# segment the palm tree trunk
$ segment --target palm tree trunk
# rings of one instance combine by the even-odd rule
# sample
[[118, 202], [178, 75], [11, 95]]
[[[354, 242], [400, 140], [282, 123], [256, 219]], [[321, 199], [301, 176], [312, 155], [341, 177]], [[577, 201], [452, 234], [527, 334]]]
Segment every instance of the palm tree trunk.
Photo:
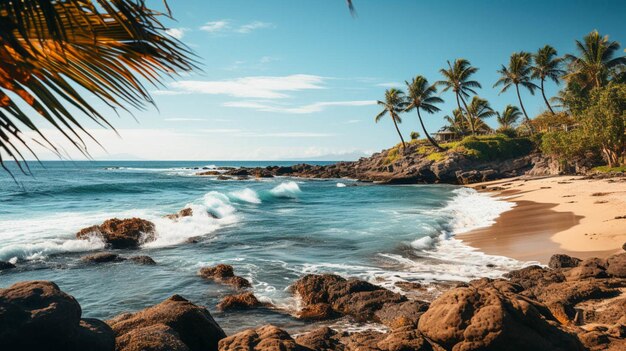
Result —
[[443, 151], [443, 149], [429, 134], [426, 129], [422, 119], [421, 116], [419, 108], [416, 108], [419, 120], [424, 133], [425, 133], [425, 135], [431, 144], [436, 147], [438, 151]]
[[532, 135], [534, 134], [534, 130], [532, 126], [529, 118], [526, 112], [524, 105], [523, 105], [519, 89], [519, 85], [517, 83], [516, 86], [516, 90], [519, 102], [521, 107], [527, 123], [531, 134]]
[[545, 95], [544, 86], [544, 79], [541, 79], [541, 92], [545, 103], [552, 114], [552, 115], [556, 115], [555, 114], [548, 101]]
[[471, 129], [472, 135], [473, 135], [477, 134], [475, 132], [474, 124], [472, 121], [473, 118], [470, 113], [467, 105], [465, 101], [461, 95], [460, 98], [462, 103], [463, 101], [463, 104], [465, 108], [468, 120], [468, 123]]
[[[459, 95], [460, 94], [456, 93], [456, 100], [458, 108], [461, 113], [462, 117], [463, 115], [464, 117], [463, 110], [461, 107], [459, 99]], [[452, 113], [452, 114], [454, 118], [454, 113]], [[460, 126], [463, 127], [463, 125]]]
[[392, 112], [391, 115], [392, 120], [403, 145], [403, 153], [406, 153], [406, 144], [401, 133], [397, 124], [396, 119], [395, 113]]

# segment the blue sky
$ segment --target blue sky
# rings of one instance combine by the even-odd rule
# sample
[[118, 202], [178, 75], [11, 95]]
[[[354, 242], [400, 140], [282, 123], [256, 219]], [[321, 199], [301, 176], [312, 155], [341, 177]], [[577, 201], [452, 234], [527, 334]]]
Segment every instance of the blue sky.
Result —
[[[626, 44], [626, 1], [579, 0], [559, 1], [490, 1], [354, 0], [359, 17], [352, 19], [343, 0], [228, 0], [168, 1], [177, 21], [166, 21], [171, 34], [178, 37], [196, 52], [203, 71], [181, 76], [176, 82], [167, 80], [164, 86], [151, 88], [158, 108], [134, 113], [137, 121], [126, 114], [112, 119], [122, 138], [108, 131], [90, 129], [106, 148], [107, 152], [93, 146], [91, 152], [95, 159], [116, 158], [216, 160], [350, 159], [388, 147], [398, 142], [397, 134], [388, 119], [376, 125], [373, 120], [380, 108], [373, 103], [382, 98], [385, 89], [421, 73], [432, 82], [441, 79], [438, 71], [449, 61], [463, 56], [480, 69], [476, 77], [483, 85], [479, 95], [489, 100], [495, 109], [500, 110], [508, 103], [518, 104], [513, 90], [501, 95], [492, 86], [497, 79], [497, 71], [513, 51], [533, 51], [546, 44], [554, 46], [560, 54], [573, 51], [574, 41], [594, 29]], [[456, 106], [451, 93], [444, 93], [441, 113], [424, 116], [427, 129], [433, 133], [443, 125], [443, 117]], [[522, 93], [529, 114], [535, 115], [545, 109], [540, 96]], [[419, 130], [416, 114], [406, 114], [401, 128], [407, 139], [412, 130]], [[549, 82], [546, 93], [553, 95], [558, 87]], [[160, 7], [162, 2], [153, 0], [147, 3]]]

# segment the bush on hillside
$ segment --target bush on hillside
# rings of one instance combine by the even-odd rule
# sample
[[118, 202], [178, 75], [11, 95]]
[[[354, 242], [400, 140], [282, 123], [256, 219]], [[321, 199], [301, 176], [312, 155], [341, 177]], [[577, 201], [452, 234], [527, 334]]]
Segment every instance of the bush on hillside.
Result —
[[528, 154], [534, 150], [534, 144], [529, 138], [511, 138], [503, 134], [495, 134], [497, 135], [477, 136], [469, 136], [465, 138], [458, 144], [457, 149], [463, 150], [465, 154], [469, 155], [477, 159], [487, 161], [509, 159], [523, 156]]

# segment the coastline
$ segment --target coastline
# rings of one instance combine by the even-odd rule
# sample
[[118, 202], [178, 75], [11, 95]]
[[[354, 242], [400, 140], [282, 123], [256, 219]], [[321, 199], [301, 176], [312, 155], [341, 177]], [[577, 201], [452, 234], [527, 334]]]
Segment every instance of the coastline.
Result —
[[605, 257], [622, 252], [622, 246], [626, 241], [626, 218], [616, 219], [626, 214], [626, 178], [600, 179], [590, 179], [579, 176], [556, 176], [554, 177], [530, 178], [521, 177], [474, 184], [469, 186], [481, 192], [488, 192], [499, 199], [515, 203], [512, 209], [501, 214], [492, 226], [471, 231], [458, 236], [463, 242], [488, 254], [505, 256], [524, 261], [537, 261], [547, 264], [551, 254], [560, 253], [580, 258]]

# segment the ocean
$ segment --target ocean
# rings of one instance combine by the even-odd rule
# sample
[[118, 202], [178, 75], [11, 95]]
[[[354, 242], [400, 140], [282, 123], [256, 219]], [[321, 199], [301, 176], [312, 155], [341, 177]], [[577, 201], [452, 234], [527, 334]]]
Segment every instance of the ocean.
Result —
[[[362, 183], [346, 179], [311, 180], [285, 177], [227, 181], [193, 175], [200, 170], [239, 166], [291, 165], [300, 162], [197, 162], [193, 161], [51, 162], [31, 163], [33, 176], [20, 175], [12, 165], [17, 182], [4, 173], [0, 174], [0, 260], [14, 262], [19, 268], [0, 272], [0, 288], [25, 280], [52, 280], [81, 303], [84, 317], [107, 319], [123, 312], [135, 311], [157, 303], [174, 294], [179, 294], [198, 304], [208, 307], [219, 324], [228, 332], [269, 323], [288, 328], [296, 328], [302, 324], [291, 316], [299, 306], [287, 287], [305, 274], [326, 272], [364, 279], [397, 291], [396, 281], [418, 282], [425, 285], [449, 281], [467, 281], [479, 277], [495, 277], [525, 264], [508, 258], [483, 254], [463, 244], [455, 235], [492, 224], [499, 214], [513, 205], [463, 187], [448, 185], [387, 186]], [[113, 218], [141, 217], [156, 224], [156, 239], [137, 250], [116, 250], [122, 256], [149, 255], [157, 262], [157, 266], [142, 266], [130, 262], [87, 264], [79, 259], [82, 255], [103, 250], [105, 244], [97, 240], [76, 240], [75, 235], [80, 229]], [[279, 309], [221, 313], [214, 308], [222, 297], [233, 292], [230, 288], [204, 281], [197, 274], [199, 268], [219, 263], [234, 265], [235, 273], [251, 280], [254, 294], [262, 300], [273, 303]], [[195, 215], [174, 221], [162, 217], [190, 206]], [[187, 242], [192, 237], [200, 237], [197, 243]]]

